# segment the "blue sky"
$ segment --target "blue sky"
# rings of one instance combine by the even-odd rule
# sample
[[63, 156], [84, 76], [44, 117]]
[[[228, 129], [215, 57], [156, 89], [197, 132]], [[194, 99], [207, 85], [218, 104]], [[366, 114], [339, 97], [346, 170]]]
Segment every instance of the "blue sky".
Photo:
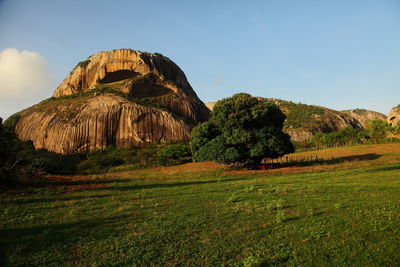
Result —
[[[239, 92], [247, 92], [256, 96], [271, 97], [324, 106], [335, 109], [367, 108], [387, 114], [390, 109], [400, 103], [400, 0], [328, 1], [303, 1], [297, 0], [255, 1], [109, 1], [0, 0], [0, 52], [12, 47], [19, 52], [26, 51], [36, 52], [47, 65], [50, 71], [49, 83], [43, 83], [43, 90], [29, 97], [20, 95], [8, 96], [4, 88], [0, 88], [0, 116], [5, 117], [50, 96], [55, 88], [78, 62], [99, 51], [123, 48], [162, 53], [170, 58], [182, 68], [199, 97], [205, 102], [217, 100]], [[4, 63], [3, 68], [7, 69], [8, 63]]]

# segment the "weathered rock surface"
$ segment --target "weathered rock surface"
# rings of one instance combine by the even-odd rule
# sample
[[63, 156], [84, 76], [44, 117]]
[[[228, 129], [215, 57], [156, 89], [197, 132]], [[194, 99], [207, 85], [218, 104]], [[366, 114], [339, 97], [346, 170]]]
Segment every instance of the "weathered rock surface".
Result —
[[70, 75], [63, 80], [53, 94], [53, 97], [57, 97], [74, 94], [92, 89], [98, 87], [109, 87], [136, 98], [144, 98], [149, 99], [153, 102], [166, 107], [177, 114], [193, 121], [206, 121], [209, 117], [209, 111], [196, 95], [183, 72], [174, 62], [160, 54], [153, 54], [127, 49], [118, 49], [113, 51], [100, 52], [91, 56], [85, 61], [81, 62], [71, 71]]
[[214, 106], [217, 102], [218, 101], [212, 101], [214, 102], [209, 102], [205, 104], [207, 108], [211, 111], [212, 111]]
[[210, 112], [193, 90], [181, 69], [169, 59], [159, 54], [144, 53], [128, 49], [121, 49], [107, 52], [101, 52], [89, 57], [86, 61], [79, 63], [56, 89], [51, 99], [42, 102], [13, 116], [10, 120], [14, 126], [17, 136], [23, 140], [32, 140], [36, 149], [43, 148], [56, 153], [69, 154], [75, 152], [88, 152], [104, 148], [109, 145], [120, 147], [142, 146], [149, 143], [189, 141], [191, 128], [197, 123], [207, 120]]
[[387, 118], [388, 123], [392, 126], [398, 125], [400, 122], [400, 105], [397, 106], [391, 109]]
[[[357, 109], [344, 111], [338, 111], [319, 106], [294, 103], [293, 102], [270, 98], [259, 98], [273, 102], [280, 107], [287, 117], [284, 126], [284, 131], [291, 136], [291, 140], [297, 142], [301, 142], [312, 136], [313, 134], [321, 132], [324, 133], [334, 132], [346, 127], [351, 127], [361, 129], [365, 128], [370, 120], [380, 119], [382, 120], [386, 120], [386, 116], [378, 112], [361, 109]], [[205, 105], [211, 110], [217, 102], [210, 102]]]
[[351, 110], [345, 110], [340, 112], [348, 115], [354, 119], [358, 121], [362, 128], [366, 128], [371, 120], [381, 120], [385, 121], [387, 117], [384, 114], [377, 112], [369, 110], [361, 109], [355, 109]]
[[15, 126], [15, 130], [19, 138], [23, 140], [32, 140], [35, 148], [39, 149], [43, 148], [57, 153], [68, 154], [75, 152], [86, 152], [98, 149], [103, 149], [109, 145], [120, 147], [142, 146], [146, 144], [167, 141], [188, 141], [190, 137], [190, 127], [184, 120], [176, 118], [168, 112], [154, 108], [147, 107], [133, 103], [122, 97], [111, 94], [104, 94], [96, 96], [90, 96], [77, 99], [51, 100], [46, 103], [37, 105], [20, 113], [18, 121]]

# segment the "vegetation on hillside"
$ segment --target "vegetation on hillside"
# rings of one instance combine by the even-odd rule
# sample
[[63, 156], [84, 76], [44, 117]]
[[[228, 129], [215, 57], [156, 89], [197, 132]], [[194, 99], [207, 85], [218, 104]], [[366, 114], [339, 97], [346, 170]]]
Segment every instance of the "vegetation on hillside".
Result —
[[304, 149], [308, 148], [330, 146], [337, 146], [347, 144], [353, 145], [357, 144], [380, 143], [384, 143], [388, 142], [399, 141], [400, 130], [400, 126], [390, 126], [387, 122], [380, 120], [372, 120], [366, 129], [358, 129], [350, 127], [344, 128], [338, 131], [329, 133], [318, 133], [314, 135], [310, 138], [301, 143], [296, 143], [296, 148]]
[[258, 164], [265, 158], [275, 158], [280, 157], [285, 154], [293, 152], [293, 146], [288, 135], [282, 132], [283, 123], [286, 117], [276, 105], [269, 102], [264, 102], [248, 94], [241, 93], [217, 102], [212, 111], [210, 120], [195, 127], [192, 132], [192, 136], [191, 147], [194, 161], [202, 161], [213, 160], [230, 165], [248, 166]]
[[153, 101], [149, 98], [145, 98], [135, 97], [130, 94], [123, 93], [111, 87], [107, 86], [101, 86], [88, 90], [82, 91], [69, 95], [65, 95], [58, 97], [52, 97], [44, 100], [37, 104], [38, 107], [43, 106], [47, 104], [62, 102], [66, 100], [73, 99], [75, 100], [80, 98], [84, 98], [88, 97], [95, 96], [107, 93], [116, 95], [124, 98], [135, 103], [149, 107], [156, 108], [167, 111], [171, 112], [167, 107], [157, 103]]
[[300, 103], [296, 103], [287, 101], [280, 101], [279, 104], [280, 108], [287, 111], [287, 117], [284, 123], [284, 127], [297, 128], [307, 128], [311, 129], [318, 128], [319, 124], [318, 123], [317, 117], [322, 117], [325, 113], [325, 109], [321, 107], [310, 105]]
[[189, 145], [184, 143], [171, 143], [167, 144], [150, 144], [142, 148], [117, 148], [113, 146], [109, 146], [104, 150], [100, 150], [87, 154], [84, 159], [76, 166], [77, 173], [93, 173], [106, 172], [112, 170], [134, 169], [158, 166], [167, 166], [180, 164], [190, 162], [191, 160], [191, 155]]

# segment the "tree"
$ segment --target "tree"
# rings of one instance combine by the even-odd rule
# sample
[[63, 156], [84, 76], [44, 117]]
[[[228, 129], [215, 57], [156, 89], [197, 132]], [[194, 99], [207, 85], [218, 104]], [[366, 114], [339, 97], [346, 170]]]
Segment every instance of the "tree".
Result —
[[30, 164], [30, 161], [34, 152], [33, 146], [31, 142], [26, 142], [18, 140], [13, 131], [10, 127], [4, 125], [0, 117], [0, 183], [14, 183], [16, 179], [21, 172], [22, 168]]
[[201, 161], [212, 160], [231, 165], [247, 166], [260, 163], [263, 158], [276, 158], [295, 151], [288, 135], [282, 132], [283, 123], [286, 117], [280, 109], [273, 103], [260, 100], [248, 94], [241, 93], [217, 102], [211, 114], [211, 119], [207, 122], [201, 123], [192, 130], [192, 135], [191, 148], [194, 161]]
[[371, 120], [368, 125], [367, 130], [371, 138], [374, 142], [378, 142], [378, 141], [383, 139], [386, 138], [390, 130], [390, 126], [387, 122], [380, 120]]

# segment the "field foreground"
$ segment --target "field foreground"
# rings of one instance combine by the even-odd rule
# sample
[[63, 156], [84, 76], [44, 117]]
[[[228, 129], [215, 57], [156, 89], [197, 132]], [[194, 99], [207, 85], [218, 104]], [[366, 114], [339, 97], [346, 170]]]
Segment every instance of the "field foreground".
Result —
[[99, 265], [140, 266], [259, 266], [279, 265], [326, 266], [394, 266], [400, 264], [400, 144], [386, 144], [337, 148], [296, 154], [296, 156], [317, 156], [323, 159], [318, 165], [295, 166], [263, 171], [231, 171], [213, 162], [187, 164], [173, 167], [108, 173], [100, 175], [64, 177], [50, 177], [48, 182], [22, 189], [9, 190], [0, 194], [0, 265], [11, 266], [95, 266]]

